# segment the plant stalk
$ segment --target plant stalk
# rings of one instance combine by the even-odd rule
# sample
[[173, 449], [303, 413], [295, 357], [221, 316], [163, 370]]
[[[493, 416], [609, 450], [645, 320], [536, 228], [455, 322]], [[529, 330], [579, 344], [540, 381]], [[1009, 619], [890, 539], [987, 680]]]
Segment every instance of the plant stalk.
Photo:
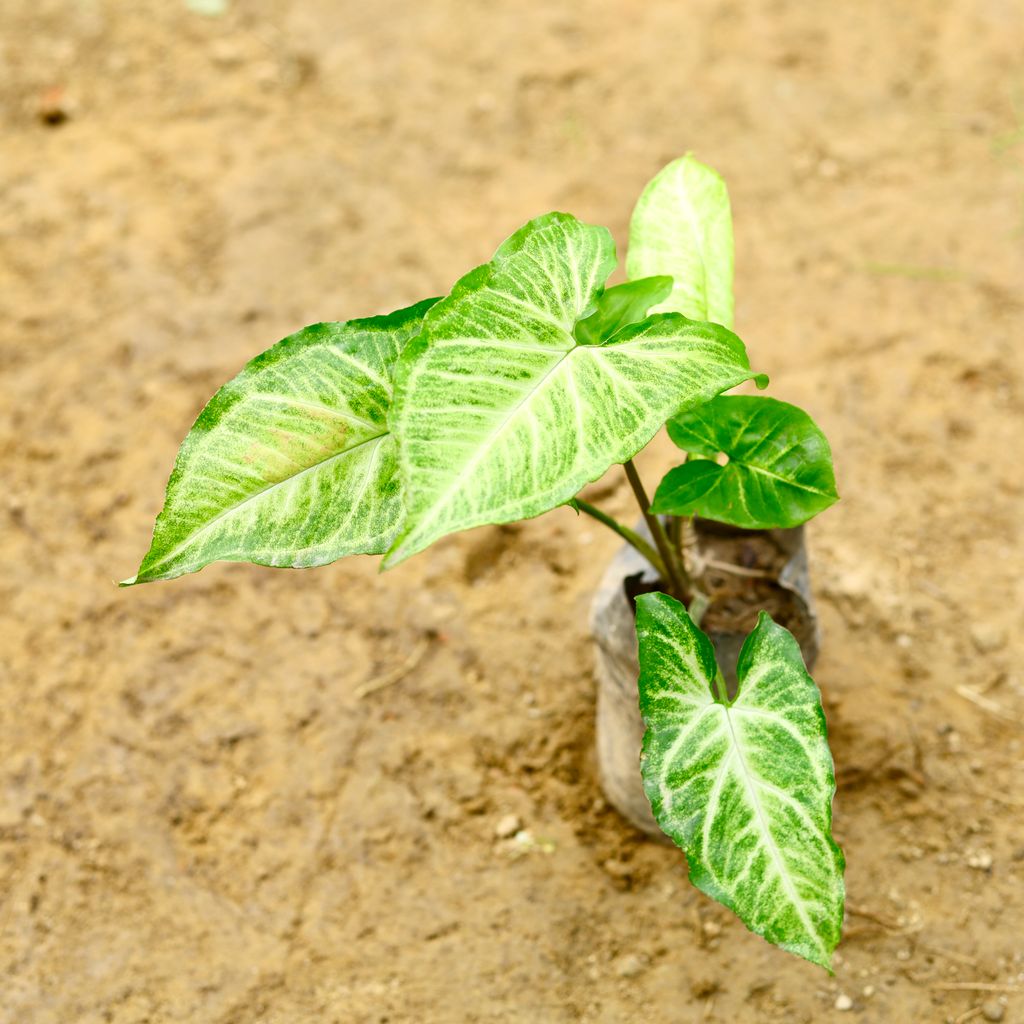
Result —
[[711, 602], [708, 595], [694, 585], [692, 599], [687, 611], [695, 625], [700, 627], [704, 616]]
[[[667, 531], [670, 543], [675, 551], [681, 555], [682, 553], [682, 519], [678, 516], [673, 515], [668, 517]], [[687, 565], [684, 560], [684, 567]]]
[[678, 600], [685, 601], [688, 591], [692, 589], [686, 572], [675, 553], [659, 518], [650, 511], [650, 502], [633, 461], [629, 459], [624, 464], [625, 472], [656, 546], [666, 571], [663, 576]]
[[716, 698], [719, 703], [726, 707], [730, 706], [730, 700], [726, 683], [724, 677], [720, 668], [717, 668], [714, 683], [714, 689]]
[[661, 557], [655, 548], [637, 533], [600, 509], [576, 497], [575, 502], [578, 509], [611, 529], [637, 550], [642, 556], [648, 560], [655, 569], [663, 578], [667, 578], [667, 572]]

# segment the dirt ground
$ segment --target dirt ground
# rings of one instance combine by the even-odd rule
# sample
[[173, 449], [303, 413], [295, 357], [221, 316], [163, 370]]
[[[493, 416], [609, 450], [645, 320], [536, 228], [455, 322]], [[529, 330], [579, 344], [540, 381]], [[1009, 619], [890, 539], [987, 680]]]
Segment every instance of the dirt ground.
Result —
[[[182, 0], [4, 0], [0, 14], [0, 454], [0, 1020], [3, 1024], [531, 1022], [1024, 1021], [1024, 678], [1021, 667], [1024, 387], [1024, 10], [1017, 1], [798, 4], [782, 2], [454, 3], [235, 0], [221, 16], [199, 13]], [[595, 772], [588, 599], [618, 541], [565, 509], [519, 527], [483, 529], [448, 540], [383, 577], [369, 558], [301, 572], [220, 565], [172, 583], [118, 591], [143, 554], [177, 445], [206, 398], [251, 356], [304, 323], [384, 312], [443, 291], [528, 217], [559, 208], [612, 228], [621, 246], [638, 189], [665, 161], [689, 149], [724, 172], [732, 190], [737, 238], [737, 329], [776, 395], [807, 407], [833, 440], [843, 501], [811, 525], [810, 542], [826, 645], [818, 667], [838, 770], [835, 828], [848, 860], [849, 917], [833, 976], [773, 949], [688, 885], [681, 854], [643, 839], [604, 805]], [[619, 474], [592, 489], [615, 514], [633, 515]], [[640, 460], [650, 482], [672, 459], [661, 442]]]

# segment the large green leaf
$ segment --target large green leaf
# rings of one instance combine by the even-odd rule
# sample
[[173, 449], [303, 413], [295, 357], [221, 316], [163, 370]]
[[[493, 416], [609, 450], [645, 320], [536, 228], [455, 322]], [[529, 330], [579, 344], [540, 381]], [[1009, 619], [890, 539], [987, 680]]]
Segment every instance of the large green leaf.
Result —
[[[679, 448], [706, 458], [691, 460], [669, 471], [657, 489], [652, 508], [657, 513], [700, 516], [748, 529], [798, 526], [838, 500], [829, 443], [810, 417], [799, 408], [771, 398], [756, 396], [720, 396], [669, 421], [668, 434]], [[730, 460], [723, 466], [708, 460], [723, 452]]]
[[599, 344], [610, 339], [620, 328], [640, 321], [647, 316], [650, 308], [668, 297], [672, 289], [672, 278], [662, 276], [630, 281], [606, 289], [597, 300], [597, 308], [591, 315], [577, 323], [574, 330], [575, 339], [582, 344]]
[[578, 321], [589, 315], [615, 262], [613, 241], [606, 229], [585, 225], [569, 215], [554, 213], [530, 222], [501, 246], [491, 262], [471, 272], [427, 315], [422, 333], [410, 344], [399, 363], [393, 429], [398, 437], [407, 520], [385, 563], [393, 566], [449, 532], [532, 517], [568, 501], [611, 466], [629, 459], [650, 440], [669, 416], [704, 401], [752, 376], [741, 341], [721, 326], [690, 321], [677, 314], [657, 315], [621, 329], [605, 345], [578, 345], [573, 333]]
[[733, 239], [729, 198], [725, 183], [715, 171], [688, 155], [669, 164], [652, 179], [640, 196], [632, 215], [626, 268], [630, 279], [667, 274], [675, 280], [672, 295], [654, 311], [675, 311], [695, 320], [708, 320], [728, 326], [732, 324]]
[[409, 338], [419, 331], [424, 315], [436, 298], [385, 316], [311, 326], [287, 338], [252, 361], [207, 404], [182, 445], [155, 528], [152, 545], [139, 570], [125, 585], [177, 577], [217, 560], [254, 562], [262, 565], [302, 567], [326, 564], [346, 554], [384, 552], [394, 539], [402, 514], [395, 441], [387, 426], [394, 364]]
[[844, 904], [843, 855], [831, 836], [831, 805], [836, 784], [818, 689], [806, 670], [795, 638], [763, 612], [741, 650], [737, 672], [739, 687], [735, 700], [728, 703], [710, 640], [695, 626], [680, 602], [657, 592], [637, 598], [637, 628], [640, 658], [640, 709], [646, 726], [641, 763], [644, 786], [659, 826], [686, 852], [693, 884], [737, 914], [749, 929], [782, 948], [827, 968], [840, 935]]

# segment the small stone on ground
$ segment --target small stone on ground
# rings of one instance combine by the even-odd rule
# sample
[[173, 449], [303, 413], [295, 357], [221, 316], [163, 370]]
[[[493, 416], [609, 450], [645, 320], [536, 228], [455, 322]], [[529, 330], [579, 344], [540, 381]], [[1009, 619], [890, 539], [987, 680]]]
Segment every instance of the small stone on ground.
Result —
[[516, 814], [507, 814], [498, 821], [495, 827], [494, 833], [497, 838], [502, 839], [512, 838], [522, 827], [520, 819]]
[[630, 954], [619, 957], [615, 962], [614, 969], [618, 976], [626, 978], [631, 978], [636, 976], [644, 970], [646, 963], [644, 959], [637, 955], [633, 954]]

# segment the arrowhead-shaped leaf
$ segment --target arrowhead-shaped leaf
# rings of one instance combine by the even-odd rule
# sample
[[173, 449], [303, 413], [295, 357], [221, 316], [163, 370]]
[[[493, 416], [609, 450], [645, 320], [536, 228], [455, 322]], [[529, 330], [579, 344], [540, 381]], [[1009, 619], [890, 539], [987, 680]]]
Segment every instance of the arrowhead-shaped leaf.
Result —
[[207, 404], [182, 445], [155, 528], [152, 545], [139, 570], [125, 585], [177, 577], [218, 560], [296, 567], [323, 565], [345, 555], [382, 553], [392, 543], [402, 516], [395, 440], [387, 428], [394, 364], [409, 338], [417, 334], [433, 298], [386, 316], [310, 326], [287, 338], [253, 360]]
[[399, 439], [406, 523], [385, 564], [394, 565], [446, 534], [479, 525], [509, 522], [535, 516], [566, 502], [614, 464], [628, 460], [651, 439], [668, 417], [702, 402], [752, 376], [742, 343], [726, 329], [673, 314], [654, 316], [620, 330], [604, 345], [579, 345], [573, 333], [578, 321], [591, 314], [616, 259], [609, 232], [557, 212], [530, 222], [501, 246], [491, 262], [466, 275], [426, 318], [422, 333], [409, 345], [400, 362], [392, 427]]
[[630, 281], [608, 288], [598, 298], [595, 312], [577, 323], [574, 332], [575, 339], [582, 344], [599, 344], [610, 339], [621, 328], [640, 321], [646, 317], [650, 308], [668, 297], [672, 289], [672, 278], [662, 276]]
[[644, 189], [632, 214], [626, 269], [630, 279], [664, 274], [672, 277], [674, 284], [671, 296], [653, 311], [675, 311], [695, 320], [709, 320], [730, 327], [732, 323], [733, 238], [729, 198], [725, 183], [715, 171], [688, 155], [669, 164], [658, 173]]
[[[771, 398], [756, 396], [720, 396], [669, 421], [668, 434], [679, 448], [706, 458], [693, 459], [668, 472], [658, 487], [652, 506], [654, 512], [675, 515], [698, 515], [743, 528], [756, 529], [797, 526], [817, 514], [838, 500], [829, 443], [810, 417], [799, 408]], [[709, 460], [723, 452], [730, 460], [723, 466]]]
[[710, 640], [695, 626], [680, 602], [657, 592], [636, 599], [640, 662], [640, 709], [646, 726], [641, 763], [644, 786], [659, 825], [687, 855], [692, 883], [738, 915], [750, 930], [784, 949], [827, 968], [840, 935], [844, 904], [843, 857], [831, 834], [831, 805], [836, 785], [819, 692], [805, 668], [795, 638], [763, 613], [744, 645], [738, 661], [738, 692], [731, 704], [726, 698]]

